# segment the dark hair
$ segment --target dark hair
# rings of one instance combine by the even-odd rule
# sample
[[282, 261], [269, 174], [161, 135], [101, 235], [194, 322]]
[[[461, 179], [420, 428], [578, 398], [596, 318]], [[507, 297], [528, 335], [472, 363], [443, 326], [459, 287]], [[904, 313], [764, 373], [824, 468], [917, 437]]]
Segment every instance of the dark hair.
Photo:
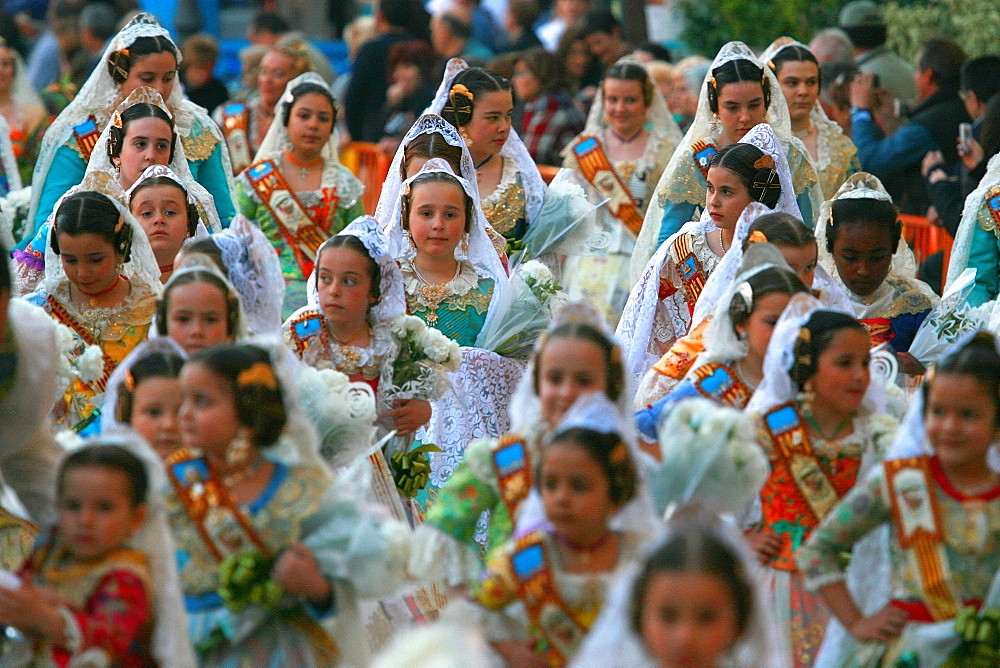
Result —
[[[475, 106], [474, 100], [481, 94], [502, 91], [511, 91], [512, 87], [509, 80], [485, 69], [474, 67], [459, 72], [453, 79], [450, 93], [441, 114], [442, 118], [457, 128], [463, 127], [469, 123], [472, 117]], [[463, 93], [455, 90], [458, 85], [464, 86], [472, 95], [471, 99]]]
[[517, 55], [515, 62], [522, 62], [537, 80], [541, 91], [550, 92], [561, 90], [565, 85], [563, 69], [557, 56], [540, 46], [527, 49]]
[[995, 409], [995, 424], [1000, 428], [1000, 356], [996, 349], [996, 340], [993, 334], [985, 330], [978, 332], [961, 348], [943, 357], [936, 363], [933, 374], [928, 376], [927, 381], [923, 385], [924, 410], [927, 410], [928, 387], [939, 374], [959, 374], [973, 377], [993, 401]]
[[318, 275], [322, 253], [328, 248], [346, 248], [354, 251], [366, 259], [370, 284], [369, 295], [377, 301], [381, 298], [380, 287], [381, 272], [379, 265], [371, 256], [365, 245], [358, 237], [351, 234], [338, 234], [324, 243], [317, 254], [314, 264], [317, 275], [316, 279], [318, 282]]
[[120, 472], [125, 476], [128, 483], [129, 497], [133, 507], [146, 503], [149, 484], [146, 470], [141, 460], [134, 454], [120, 445], [95, 443], [71, 452], [64, 458], [60, 466], [57, 479], [57, 495], [61, 497], [64, 490], [66, 473], [74, 469], [95, 467]]
[[117, 32], [118, 15], [115, 9], [103, 2], [94, 2], [84, 6], [79, 15], [80, 30], [88, 30], [93, 37], [101, 42], [108, 42]]
[[613, 37], [617, 31], [620, 35], [621, 27], [619, 22], [610, 11], [604, 10], [595, 10], [588, 13], [585, 17], [580, 29], [581, 38], [585, 38], [595, 33], [602, 33]]
[[673, 63], [674, 61], [672, 52], [665, 46], [656, 42], [648, 41], [637, 47], [634, 51], [641, 51], [650, 54], [656, 60], [668, 63]]
[[422, 78], [426, 81], [430, 79], [434, 61], [433, 49], [423, 40], [407, 39], [393, 44], [390, 48], [387, 63], [390, 74], [395, 67], [404, 64], [412, 64], [418, 68]]
[[188, 230], [187, 231], [187, 237], [191, 237], [195, 234], [199, 220], [199, 212], [196, 204], [187, 201], [187, 192], [185, 188], [172, 178], [165, 176], [155, 176], [138, 182], [135, 186], [130, 195], [129, 204], [130, 209], [137, 194], [141, 191], [148, 188], [159, 186], [171, 186], [179, 190], [184, 196], [184, 205], [187, 215]]
[[[571, 444], [581, 448], [600, 466], [608, 481], [610, 500], [617, 506], [621, 506], [633, 498], [637, 491], [637, 471], [636, 466], [625, 444], [617, 433], [607, 433], [584, 427], [572, 427], [556, 432], [549, 444]], [[543, 462], [539, 460], [538, 471], [535, 477], [535, 484], [540, 490], [542, 481], [541, 471]]]
[[466, 192], [460, 181], [454, 175], [444, 172], [429, 172], [419, 174], [410, 182], [409, 191], [402, 195], [401, 206], [401, 224], [404, 230], [409, 230], [409, 217], [412, 204], [412, 193], [415, 187], [420, 184], [433, 182], [454, 184], [462, 192], [464, 200], [464, 208], [466, 219], [464, 228], [466, 233], [470, 232], [474, 217], [474, 211], [472, 198]]
[[645, 67], [636, 63], [630, 62], [624, 62], [622, 63], [617, 63], [608, 69], [605, 75], [604, 80], [611, 79], [630, 81], [634, 81], [640, 84], [644, 104], [647, 108], [652, 104], [653, 96], [653, 84]]
[[94, 191], [81, 191], [68, 196], [60, 204], [55, 214], [53, 223], [54, 231], [50, 236], [52, 249], [56, 255], [60, 255], [59, 238], [60, 234], [75, 236], [86, 233], [93, 233], [112, 245], [115, 253], [126, 263], [130, 258], [132, 242], [133, 228], [125, 222], [119, 210], [108, 196]]
[[415, 17], [411, 17], [409, 0], [378, 0], [376, 10], [389, 25], [394, 27], [403, 28], [410, 26], [411, 22]]
[[10, 256], [9, 252], [1, 240], [0, 243], [0, 257], [4, 261], [0, 262], [3, 266], [0, 269], [0, 294], [5, 294], [10, 295], [12, 291], [12, 279], [10, 269], [10, 264], [9, 260]]
[[[274, 372], [267, 351], [254, 345], [246, 344], [224, 344], [201, 349], [192, 355], [187, 363], [199, 363], [205, 365], [209, 370], [225, 379], [229, 384], [239, 422], [252, 432], [251, 443], [260, 448], [266, 448], [275, 444], [281, 436], [287, 420], [283, 399], [283, 390]], [[266, 365], [274, 380], [273, 385], [256, 381], [260, 379], [238, 381], [242, 373], [259, 364]]]
[[287, 127], [290, 119], [292, 109], [299, 100], [306, 95], [315, 93], [323, 96], [330, 102], [332, 109], [332, 126], [335, 126], [337, 117], [337, 106], [330, 91], [326, 88], [318, 84], [310, 82], [304, 82], [297, 85], [290, 91], [292, 98], [292, 102], [286, 105], [281, 119], [283, 126]]
[[428, 159], [435, 158], [441, 158], [447, 161], [457, 175], [461, 172], [461, 160], [463, 152], [461, 147], [449, 144], [441, 133], [436, 131], [421, 134], [411, 140], [404, 149], [403, 158], [400, 163], [401, 177], [404, 181], [408, 178], [406, 172], [413, 157], [420, 157]]
[[640, 637], [643, 613], [650, 584], [657, 575], [665, 573], [690, 572], [694, 571], [714, 576], [721, 580], [730, 595], [736, 616], [737, 629], [740, 637], [746, 632], [753, 609], [762, 603], [757, 599], [750, 575], [746, 570], [737, 553], [705, 526], [693, 521], [675, 521], [676, 531], [667, 541], [655, 549], [644, 561], [634, 584], [631, 597], [631, 623], [633, 631]]
[[126, 378], [119, 386], [117, 402], [113, 409], [116, 420], [123, 423], [130, 424], [133, 416], [134, 400], [135, 391], [145, 380], [153, 378], [177, 378], [184, 363], [184, 359], [179, 354], [160, 351], [153, 351], [138, 359], [131, 365]]
[[711, 160], [710, 167], [718, 167], [726, 169], [738, 177], [753, 200], [760, 202], [772, 209], [776, 206], [781, 195], [781, 187], [773, 160], [764, 160], [766, 164], [760, 163], [766, 157], [771, 158], [757, 147], [748, 143], [737, 142], [728, 145], [719, 150]]
[[131, 68], [144, 56], [160, 53], [171, 53], [175, 58], [175, 63], [178, 58], [177, 48], [171, 40], [163, 35], [139, 37], [125, 48], [110, 53], [106, 64], [110, 75], [114, 83], [120, 86], [127, 80]]
[[785, 62], [810, 62], [816, 65], [817, 69], [818, 83], [822, 86], [822, 74], [818, 60], [814, 54], [807, 48], [798, 44], [790, 44], [778, 50], [778, 51], [767, 64], [774, 71], [776, 76], [780, 74], [782, 67]]
[[993, 96], [987, 104], [983, 114], [983, 119], [979, 127], [979, 140], [984, 152], [984, 161], [988, 161], [990, 157], [1000, 152], [1000, 93]]
[[180, 286], [200, 282], [209, 284], [220, 290], [224, 297], [226, 313], [226, 332], [228, 336], [235, 336], [239, 322], [240, 297], [235, 291], [228, 287], [218, 274], [208, 269], [192, 268], [171, 277], [157, 302], [156, 312], [157, 332], [159, 336], [167, 336], [170, 295], [174, 289]]
[[744, 245], [744, 250], [753, 242], [749, 240], [749, 235], [756, 231], [761, 232], [769, 243], [779, 246], [795, 248], [802, 248], [810, 244], [816, 244], [814, 232], [798, 218], [785, 212], [772, 212], [759, 217], [748, 227], [748, 238]]
[[471, 23], [456, 14], [447, 11], [437, 16], [442, 23], [455, 38], [466, 41], [471, 40], [473, 33], [473, 29]]
[[940, 88], [957, 90], [959, 85], [961, 68], [967, 57], [963, 49], [952, 39], [937, 37], [926, 40], [921, 47], [917, 61], [918, 71], [930, 70], [932, 74], [932, 79]]
[[109, 130], [107, 145], [107, 155], [113, 164], [115, 158], [120, 157], [129, 126], [132, 121], [148, 118], [156, 118], [166, 122], [171, 131], [171, 139], [170, 152], [168, 161], [173, 161], [177, 138], [173, 120], [160, 106], [146, 102], [140, 102], [132, 105], [121, 113], [121, 127], [112, 125]]
[[180, 251], [186, 254], [202, 254], [208, 257], [224, 276], [228, 279], [228, 269], [225, 264], [222, 257], [222, 251], [211, 235], [200, 237], [192, 237], [185, 240]]
[[708, 100], [710, 109], [713, 113], [718, 113], [718, 95], [726, 84], [748, 81], [761, 84], [765, 108], [769, 108], [771, 100], [770, 80], [766, 76], [764, 70], [747, 59], [738, 59], [727, 62], [711, 71], [711, 75], [707, 87]]
[[276, 35], [284, 34], [290, 31], [290, 26], [278, 13], [269, 11], [259, 11], [253, 18], [249, 25], [250, 32], [268, 31]]
[[779, 293], [791, 296], [798, 293], [809, 294], [809, 290], [802, 282], [795, 273], [785, 267], [767, 267], [750, 276], [745, 282], [751, 287], [752, 302], [748, 303], [742, 294], [737, 291], [729, 304], [728, 313], [735, 332], [735, 327], [747, 323], [760, 299], [769, 294]]
[[887, 40], [887, 25], [883, 24], [876, 25], [852, 26], [840, 26], [848, 36], [855, 49], [862, 50], [869, 50], [877, 48], [883, 45]]
[[507, 4], [507, 10], [513, 18], [515, 23], [523, 29], [530, 31], [537, 20], [540, 14], [538, 3], [536, 0], [509, 0]]
[[539, 392], [540, 376], [540, 359], [545, 348], [557, 339], [575, 339], [592, 343], [600, 349], [605, 363], [606, 379], [606, 389], [605, 394], [613, 401], [617, 401], [625, 391], [625, 378], [624, 369], [621, 359], [621, 351], [614, 342], [593, 326], [582, 322], [571, 322], [557, 326], [547, 334], [535, 357], [535, 363], [533, 367], [533, 388], [536, 396]]
[[820, 69], [820, 93], [823, 100], [840, 108], [850, 107], [849, 88], [850, 83], [858, 72], [858, 68], [852, 63], [832, 61], [821, 64]]
[[986, 55], [966, 61], [961, 68], [959, 90], [972, 92], [981, 104], [987, 104], [1000, 90], [1000, 56], [992, 55]]
[[899, 242], [902, 228], [895, 205], [890, 201], [867, 198], [834, 199], [831, 208], [832, 214], [827, 226], [827, 251], [832, 254], [835, 242], [840, 228], [853, 225], [867, 225], [884, 228], [890, 235], [890, 249], [894, 253]]
[[838, 311], [816, 310], [810, 317], [803, 327], [809, 332], [808, 337], [799, 336], [795, 344], [795, 358], [789, 373], [790, 377], [801, 387], [816, 373], [818, 360], [826, 350], [837, 333], [845, 329], [854, 329], [867, 334], [867, 330], [863, 324], [853, 317]]

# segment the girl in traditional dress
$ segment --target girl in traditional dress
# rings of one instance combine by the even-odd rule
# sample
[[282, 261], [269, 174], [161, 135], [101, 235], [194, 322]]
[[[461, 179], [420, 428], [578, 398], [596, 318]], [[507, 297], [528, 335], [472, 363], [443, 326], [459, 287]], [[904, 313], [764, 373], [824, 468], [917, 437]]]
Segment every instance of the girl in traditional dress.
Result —
[[818, 101], [821, 83], [819, 63], [814, 54], [804, 45], [788, 37], [779, 37], [761, 54], [760, 61], [769, 67], [775, 74], [788, 107], [792, 132], [807, 148], [817, 172], [822, 193], [825, 199], [831, 198], [849, 176], [861, 170], [856, 148], [851, 138], [845, 135], [839, 124], [829, 119]]
[[180, 573], [191, 623], [191, 638], [198, 647], [201, 666], [327, 666], [339, 661], [361, 665], [360, 628], [348, 628], [355, 609], [354, 596], [375, 596], [391, 591], [400, 572], [392, 562], [383, 527], [365, 514], [318, 460], [314, 437], [295, 401], [293, 385], [279, 380], [278, 368], [266, 350], [251, 345], [226, 345], [205, 349], [192, 356], [181, 371], [182, 402], [181, 415], [183, 448], [166, 461], [172, 490], [168, 500], [168, 513], [179, 551]]
[[[48, 114], [41, 98], [26, 74], [26, 66], [19, 53], [4, 41], [0, 46], [0, 113], [6, 122], [10, 142], [16, 163], [17, 179], [13, 181], [8, 175], [8, 190], [16, 190], [13, 184], [30, 183], [37, 155], [27, 143], [30, 138], [44, 128]], [[3, 167], [6, 175], [12, 174], [5, 156]], [[2, 139], [0, 145], [7, 144]]]
[[510, 665], [521, 665], [542, 659], [550, 665], [564, 665], [570, 661], [599, 612], [615, 574], [638, 558], [638, 549], [655, 520], [639, 474], [639, 466], [627, 440], [630, 430], [621, 426], [615, 406], [602, 393], [581, 396], [551, 436], [541, 453], [532, 492], [540, 509], [523, 514], [517, 536], [492, 555], [484, 580], [471, 597], [482, 609], [460, 604], [442, 614], [474, 618], [499, 655]]
[[64, 109], [48, 129], [42, 143], [32, 182], [32, 199], [29, 215], [30, 227], [24, 239], [30, 240], [52, 211], [56, 200], [82, 179], [96, 142], [118, 104], [140, 85], [153, 86], [166, 102], [172, 114], [190, 169], [195, 179], [211, 194], [223, 224], [227, 225], [234, 214], [231, 169], [227, 152], [220, 131], [204, 110], [184, 98], [182, 88], [174, 84], [181, 53], [167, 32], [151, 14], [139, 13], [112, 39], [99, 64], [73, 101]]
[[693, 396], [703, 396], [720, 404], [743, 410], [762, 378], [764, 358], [773, 328], [793, 295], [801, 293], [808, 294], [808, 289], [784, 263], [779, 251], [771, 245], [754, 244], [745, 256], [743, 272], [736, 277], [727, 293], [717, 302], [713, 317], [705, 332], [705, 346], [683, 381], [661, 399], [635, 414], [641, 434], [650, 441], [657, 441], [657, 427], [678, 402]]
[[792, 177], [778, 138], [770, 125], [760, 124], [736, 143], [728, 145], [714, 154], [709, 165], [705, 208], [699, 221], [690, 223], [660, 247], [633, 288], [616, 331], [627, 352], [627, 367], [635, 384], [670, 348], [676, 339], [688, 332], [702, 289], [737, 238], [736, 227], [745, 209], [753, 202], [759, 202], [765, 210], [778, 210], [798, 215], [797, 204], [793, 195]]
[[201, 266], [193, 263], [194, 258], [188, 258], [189, 263], [174, 274], [164, 287], [156, 308], [156, 332], [158, 336], [171, 338], [188, 356], [207, 347], [235, 341], [246, 337], [244, 317], [239, 295], [230, 283], [210, 266]]
[[545, 193], [545, 186], [538, 169], [520, 138], [510, 127], [513, 107], [510, 81], [482, 68], [471, 68], [461, 59], [454, 58], [448, 62], [442, 82], [432, 103], [424, 113], [438, 114], [461, 132], [471, 154], [483, 210], [491, 226], [516, 248], [519, 242], [540, 211]]
[[[1000, 354], [993, 334], [979, 332], [965, 336], [940, 359], [917, 396], [887, 457], [830, 512], [796, 555], [808, 588], [820, 594], [840, 623], [832, 625], [817, 665], [974, 665], [978, 661], [990, 664], [997, 662], [996, 648], [983, 631], [995, 627], [1000, 566], [1000, 476], [989, 459], [1000, 432]], [[840, 557], [866, 536], [878, 538], [881, 548], [877, 559], [852, 559], [846, 578]]]
[[171, 559], [172, 541], [166, 526], [159, 491], [163, 471], [149, 447], [119, 436], [95, 440], [65, 456], [58, 474], [57, 522], [51, 534], [41, 541], [18, 572], [19, 586], [5, 585], [0, 591], [0, 620], [22, 632], [30, 644], [16, 640], [5, 645], [4, 662], [13, 665], [148, 665], [195, 666], [194, 658], [185, 630], [176, 572]]
[[[601, 317], [584, 304], [572, 304], [556, 314], [549, 329], [537, 342], [534, 355], [511, 402], [512, 430], [504, 436], [472, 443], [428, 511], [423, 524], [414, 532], [414, 544], [409, 570], [421, 577], [457, 586], [476, 582], [484, 560], [477, 540], [486, 544], [487, 552], [510, 539], [519, 508], [528, 495], [544, 435], [558, 425], [573, 402], [584, 392], [603, 392], [615, 404], [623, 422], [631, 417], [630, 394], [625, 387], [620, 348]], [[488, 520], [481, 517], [487, 509], [490, 513]]]
[[788, 110], [773, 73], [760, 62], [746, 45], [740, 42], [730, 42], [721, 49], [705, 78], [699, 100], [696, 118], [665, 169], [647, 209], [646, 216], [632, 259], [632, 275], [635, 280], [661, 244], [694, 217], [702, 202], [708, 168], [715, 153], [728, 144], [739, 141], [759, 123], [769, 123], [779, 139], [790, 168], [792, 192], [804, 221], [812, 225], [822, 199], [817, 184], [817, 175], [803, 143], [791, 135]]
[[67, 355], [79, 371], [54, 409], [55, 420], [64, 428], [84, 429], [97, 418], [107, 380], [117, 364], [147, 336], [160, 290], [158, 266], [147, 238], [131, 214], [114, 195], [116, 187], [108, 175], [94, 174], [89, 176], [60, 201], [47, 238], [45, 276], [38, 290], [27, 297], [29, 301], [44, 308], [56, 321], [72, 330], [73, 348]]
[[616, 325], [631, 286], [628, 261], [634, 246], [634, 239], [641, 228], [645, 211], [663, 170], [681, 138], [681, 134], [669, 113], [658, 89], [643, 66], [636, 61], [622, 60], [609, 69], [589, 114], [586, 128], [564, 150], [564, 166], [578, 171], [601, 194], [610, 198], [599, 239], [591, 242], [592, 255], [578, 257], [568, 263], [564, 273], [571, 298], [591, 301], [604, 311], [609, 322]]
[[141, 176], [126, 193], [129, 208], [149, 239], [161, 273], [160, 280], [165, 283], [174, 271], [174, 261], [185, 240], [195, 235], [199, 225], [198, 204], [188, 193], [180, 179], [167, 167], [156, 165], [146, 169]]
[[[115, 109], [111, 119], [98, 138], [87, 164], [87, 173], [115, 174], [119, 198], [129, 206], [128, 192], [150, 167], [167, 166], [187, 194], [189, 201], [195, 205], [195, 218], [189, 217], [190, 234], [222, 231], [222, 225], [212, 195], [196, 180], [189, 167], [182, 142], [178, 137], [171, 112], [157, 91], [147, 86], [139, 86]], [[41, 277], [44, 266], [44, 243], [49, 225], [47, 220], [23, 251], [15, 251], [14, 256], [18, 263], [18, 277], [22, 290], [30, 291]], [[171, 266], [173, 258], [164, 256], [162, 249], [157, 258], [163, 267]]]
[[789, 303], [773, 332], [764, 365], [764, 377], [746, 408], [758, 421], [760, 443], [771, 461], [771, 474], [759, 493], [763, 518], [748, 529], [747, 538], [765, 569], [772, 609], [778, 611], [778, 626], [790, 640], [785, 655], [796, 666], [811, 666], [830, 615], [820, 599], [806, 591], [793, 557], [795, 551], [835, 505], [885, 452], [898, 425], [880, 409], [881, 383], [869, 381], [870, 343], [864, 325], [845, 313], [821, 310], [819, 302], [807, 295], [795, 295]]
[[286, 283], [282, 314], [285, 318], [307, 301], [306, 279], [312, 273], [315, 253], [322, 242], [345, 227], [350, 221], [364, 213], [361, 196], [365, 186], [338, 161], [336, 135], [333, 131], [336, 112], [330, 87], [316, 73], [308, 72], [290, 81], [276, 109], [275, 118], [251, 165], [237, 179], [237, 198], [241, 212], [264, 232], [279, 255]]
[[914, 276], [912, 254], [902, 237], [902, 227], [891, 198], [875, 176], [862, 172], [849, 178], [831, 201], [824, 203], [816, 231], [821, 263], [843, 286], [849, 297], [856, 317], [868, 327], [874, 345], [887, 342], [896, 354], [902, 372], [919, 376], [923, 371], [922, 364], [907, 352], [919, 327], [938, 300], [929, 287]]

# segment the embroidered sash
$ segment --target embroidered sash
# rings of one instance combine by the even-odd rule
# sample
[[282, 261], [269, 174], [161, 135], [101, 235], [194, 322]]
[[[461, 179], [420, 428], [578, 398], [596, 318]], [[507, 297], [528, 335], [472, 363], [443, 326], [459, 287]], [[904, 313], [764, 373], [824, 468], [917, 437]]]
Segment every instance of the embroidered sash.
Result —
[[72, 317], [61, 302], [52, 295], [47, 295], [46, 300], [49, 305], [51, 315], [75, 332], [87, 345], [96, 345], [102, 349], [103, 371], [102, 377], [88, 386], [97, 393], [104, 392], [108, 380], [117, 363], [109, 357], [92, 334]]
[[322, 331], [323, 327], [323, 316], [317, 311], [311, 310], [307, 310], [289, 322], [289, 338], [294, 346], [295, 352], [301, 358], [308, 346], [308, 340]]
[[695, 389], [701, 394], [712, 401], [737, 408], [744, 408], [748, 402], [752, 393], [746, 386], [726, 365], [719, 363], [712, 363], [700, 367], [694, 370], [692, 379]]
[[516, 521], [517, 513], [520, 504], [527, 496], [530, 491], [532, 483], [532, 476], [530, 456], [525, 441], [517, 435], [507, 434], [500, 438], [491, 451], [492, 460], [497, 477], [501, 498], [506, 507], [512, 522]]
[[698, 356], [704, 349], [703, 337], [704, 331], [711, 320], [707, 317], [691, 332], [677, 340], [667, 352], [657, 362], [653, 367], [656, 372], [676, 380], [681, 380], [685, 377]]
[[609, 211], [624, 224], [633, 235], [637, 236], [643, 224], [643, 216], [637, 209], [629, 191], [606, 156], [598, 139], [593, 136], [582, 136], [572, 146], [572, 151], [578, 162], [585, 178], [602, 194], [610, 198]]
[[692, 249], [689, 234], [680, 234], [674, 242], [671, 252], [674, 257], [676, 269], [681, 280], [690, 314], [693, 316], [694, 309], [699, 296], [707, 280], [700, 262]]
[[892, 330], [890, 318], [868, 318], [860, 320], [865, 326], [868, 331], [873, 347], [883, 343], [889, 343], [895, 338], [895, 334]]
[[252, 161], [252, 154], [249, 141], [249, 109], [245, 103], [237, 102], [224, 105], [222, 112], [222, 131], [230, 154], [234, 175], [242, 172]]
[[563, 665], [579, 646], [590, 627], [571, 610], [560, 597], [557, 590], [548, 553], [541, 533], [535, 532], [518, 539], [510, 558], [511, 568], [518, 582], [519, 594], [532, 624], [547, 642], [546, 657], [552, 665]]
[[695, 142], [692, 146], [692, 152], [694, 161], [696, 165], [706, 179], [711, 161], [718, 152], [714, 145], [703, 140]]
[[941, 514], [936, 495], [933, 489], [928, 456], [887, 461], [883, 464], [892, 509], [893, 521], [897, 531], [898, 541], [912, 563], [916, 564], [925, 604], [935, 621], [943, 621], [954, 618], [958, 613], [959, 601], [951, 585], [952, 579], [945, 550]]
[[73, 127], [73, 135], [79, 149], [85, 160], [89, 160], [91, 154], [100, 135], [101, 130], [98, 126], [96, 119], [92, 114], [81, 123]]
[[[321, 216], [319, 220], [315, 220], [310, 216], [309, 211], [290, 188], [273, 161], [265, 160], [250, 167], [245, 173], [251, 185], [273, 217], [282, 235], [293, 249], [296, 259], [304, 276], [308, 276], [312, 270], [312, 264], [319, 246], [328, 238], [332, 223], [332, 215]], [[325, 207], [325, 211], [331, 214], [336, 210], [337, 198], [335, 194], [332, 198], [332, 206]]]

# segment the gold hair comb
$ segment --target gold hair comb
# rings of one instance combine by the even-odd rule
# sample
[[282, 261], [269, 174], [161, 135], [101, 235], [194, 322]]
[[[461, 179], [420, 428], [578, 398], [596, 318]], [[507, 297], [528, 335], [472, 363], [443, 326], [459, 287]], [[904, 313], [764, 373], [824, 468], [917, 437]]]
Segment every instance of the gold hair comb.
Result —
[[277, 380], [274, 375], [272, 368], [267, 363], [259, 362], [253, 365], [239, 374], [237, 378], [237, 386], [241, 387], [249, 385], [261, 385], [273, 390], [277, 390]]

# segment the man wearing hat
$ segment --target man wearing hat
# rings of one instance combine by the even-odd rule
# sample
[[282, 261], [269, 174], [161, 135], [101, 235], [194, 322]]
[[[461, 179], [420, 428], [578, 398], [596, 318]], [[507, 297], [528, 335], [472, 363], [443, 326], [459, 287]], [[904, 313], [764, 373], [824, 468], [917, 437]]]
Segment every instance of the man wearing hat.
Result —
[[879, 88], [886, 90], [899, 101], [907, 104], [912, 102], [918, 97], [914, 77], [914, 69], [912, 65], [886, 48], [887, 28], [881, 8], [872, 0], [852, 0], [843, 7], [839, 16], [839, 27], [847, 33], [854, 47], [855, 63], [862, 71], [871, 72], [879, 78]]

